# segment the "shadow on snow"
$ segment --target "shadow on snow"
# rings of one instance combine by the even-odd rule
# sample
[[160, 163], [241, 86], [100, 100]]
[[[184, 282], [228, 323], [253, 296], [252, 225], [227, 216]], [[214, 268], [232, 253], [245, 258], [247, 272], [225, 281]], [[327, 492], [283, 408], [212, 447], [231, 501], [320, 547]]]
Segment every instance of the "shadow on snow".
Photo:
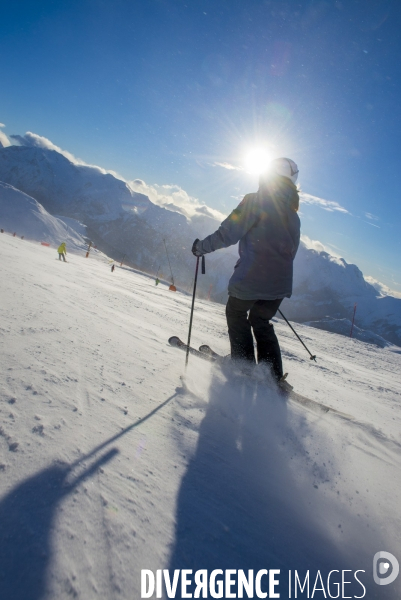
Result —
[[[327, 594], [327, 574], [333, 569], [354, 571], [364, 569], [358, 576], [368, 589], [366, 598], [393, 599], [392, 591], [372, 584], [372, 561], [374, 553], [381, 549], [381, 541], [373, 536], [363, 519], [348, 518], [349, 533], [347, 547], [328, 531], [326, 520], [332, 521], [347, 510], [320, 494], [314, 489], [315, 465], [309, 457], [303, 442], [310, 432], [306, 419], [291, 413], [288, 404], [266, 387], [242, 378], [234, 381], [215, 374], [210, 389], [206, 414], [200, 426], [197, 448], [182, 481], [177, 501], [175, 541], [168, 566], [171, 579], [174, 569], [207, 569], [209, 573], [215, 569], [243, 569], [247, 575], [249, 569], [280, 569], [280, 586], [275, 589], [283, 599], [288, 597], [288, 571], [297, 569], [302, 582], [310, 569], [311, 595], [318, 569], [321, 573]], [[354, 582], [345, 586], [345, 596], [362, 596], [363, 589], [349, 571], [345, 578]], [[317, 599], [326, 597], [322, 591], [316, 591], [313, 597]], [[267, 577], [262, 577], [264, 591], [268, 592]], [[298, 588], [298, 598], [307, 597]], [[327, 472], [321, 474], [322, 481], [327, 481]], [[175, 598], [182, 598], [179, 586]], [[337, 574], [333, 574], [333, 582], [340, 580]], [[320, 446], [325, 448], [325, 440], [321, 439]], [[330, 591], [335, 597], [336, 587]], [[301, 473], [296, 477], [297, 467]], [[313, 432], [316, 439], [316, 427]]]
[[[86, 468], [83, 464], [100, 451], [146, 421], [183, 391], [178, 387], [174, 394], [145, 416], [97, 446], [87, 454], [71, 464], [56, 463], [30, 477], [11, 490], [0, 502], [0, 600], [39, 600], [45, 597], [47, 592], [47, 576], [52, 554], [52, 544], [53, 526], [60, 503], [84, 481], [94, 475], [98, 468], [110, 461], [118, 452], [117, 448], [111, 449]], [[80, 473], [74, 476], [75, 468]]]

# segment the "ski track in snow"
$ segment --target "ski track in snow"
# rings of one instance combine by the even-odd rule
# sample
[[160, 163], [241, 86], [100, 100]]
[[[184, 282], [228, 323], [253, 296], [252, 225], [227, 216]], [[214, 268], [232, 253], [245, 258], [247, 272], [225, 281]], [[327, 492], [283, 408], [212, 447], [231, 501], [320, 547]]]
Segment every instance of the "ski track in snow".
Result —
[[[353, 416], [350, 422], [331, 414], [318, 413], [282, 399], [267, 385], [233, 376], [216, 366], [191, 356], [183, 387], [184, 354], [166, 344], [171, 334], [186, 338], [191, 297], [154, 284], [153, 278], [117, 268], [112, 274], [106, 257], [70, 255], [68, 264], [58, 262], [55, 249], [0, 234], [2, 297], [1, 305], [0, 456], [0, 597], [28, 600], [68, 598], [139, 599], [141, 568], [198, 568], [365, 569], [371, 579], [372, 554], [383, 549], [400, 556], [401, 355], [399, 349], [384, 349], [298, 324], [296, 329], [318, 359], [314, 364], [283, 321], [274, 322], [282, 345], [285, 368], [298, 393]], [[197, 300], [192, 341], [194, 348], [205, 342], [222, 355], [229, 351], [223, 306]], [[399, 598], [398, 585], [376, 588], [370, 583], [367, 598]]]

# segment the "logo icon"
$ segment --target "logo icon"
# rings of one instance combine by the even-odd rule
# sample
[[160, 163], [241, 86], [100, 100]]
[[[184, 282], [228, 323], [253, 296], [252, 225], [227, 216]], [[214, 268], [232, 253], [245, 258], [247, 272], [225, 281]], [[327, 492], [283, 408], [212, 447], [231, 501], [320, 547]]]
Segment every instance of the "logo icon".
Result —
[[381, 585], [388, 585], [395, 581], [399, 573], [399, 562], [395, 556], [388, 552], [381, 551], [376, 553], [373, 559], [373, 577], [376, 584]]

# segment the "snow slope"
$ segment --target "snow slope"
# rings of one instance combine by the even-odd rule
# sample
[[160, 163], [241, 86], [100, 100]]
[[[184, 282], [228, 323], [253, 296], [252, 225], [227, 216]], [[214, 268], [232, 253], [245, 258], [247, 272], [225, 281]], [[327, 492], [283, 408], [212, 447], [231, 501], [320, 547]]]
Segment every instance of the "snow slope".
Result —
[[68, 250], [82, 250], [87, 247], [87, 243], [82, 235], [72, 227], [72, 219], [68, 219], [68, 224], [59, 218], [54, 217], [47, 212], [40, 203], [33, 198], [9, 185], [0, 181], [0, 227], [6, 232], [12, 233], [16, 232], [19, 237], [23, 236], [27, 239], [45, 242], [57, 247], [65, 240]]
[[[19, 600], [60, 599], [140, 599], [140, 569], [281, 569], [280, 598], [287, 598], [287, 570], [310, 571], [313, 581], [318, 568], [325, 577], [331, 569], [364, 569], [359, 575], [367, 590], [365, 598], [383, 600], [400, 598], [400, 578], [390, 586], [377, 586], [372, 580], [372, 557], [383, 549], [401, 558], [400, 515], [401, 354], [393, 349], [377, 347], [301, 325], [296, 328], [319, 359], [312, 364], [299, 343], [281, 322], [275, 323], [283, 349], [285, 367], [300, 393], [352, 415], [352, 421], [285, 401], [267, 385], [239, 377], [191, 356], [184, 389], [179, 376], [184, 373], [184, 354], [165, 343], [170, 334], [186, 337], [191, 297], [172, 292], [149, 277], [118, 268], [113, 272], [102, 262], [73, 255], [67, 264], [56, 261], [48, 248], [0, 234], [1, 272], [0, 345], [2, 372], [0, 383], [0, 598]], [[223, 306], [198, 300], [194, 319], [193, 344], [210, 343], [218, 352], [227, 353], [228, 345]], [[348, 584], [345, 596], [362, 596], [362, 587]], [[313, 598], [324, 598], [323, 592], [316, 592]]]

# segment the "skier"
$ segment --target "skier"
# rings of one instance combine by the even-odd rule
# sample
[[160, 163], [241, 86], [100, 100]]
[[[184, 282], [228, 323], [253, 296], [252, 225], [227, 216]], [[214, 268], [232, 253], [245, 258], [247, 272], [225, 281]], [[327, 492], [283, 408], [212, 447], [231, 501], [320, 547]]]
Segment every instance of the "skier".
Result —
[[66, 262], [66, 260], [65, 255], [67, 254], [66, 249], [66, 244], [64, 241], [59, 247], [57, 251], [59, 254], [59, 259], [60, 261], [62, 257], [63, 259], [63, 261]]
[[284, 380], [281, 353], [277, 337], [270, 321], [276, 313], [283, 299], [292, 295], [293, 263], [299, 244], [300, 236], [300, 220], [297, 213], [299, 206], [299, 197], [296, 184], [299, 169], [293, 160], [286, 158], [280, 158], [272, 161], [269, 168], [260, 176], [258, 192], [247, 194], [236, 209], [224, 220], [217, 231], [202, 240], [196, 239], [191, 250], [196, 257], [236, 244], [239, 240], [239, 257], [228, 285], [229, 296], [226, 308], [226, 313], [232, 360], [244, 359], [250, 363], [255, 363], [252, 329], [256, 340], [258, 364], [266, 363], [270, 366], [272, 374], [281, 387], [291, 388]]
[[115, 267], [114, 263], [111, 267], [111, 271], [113, 274]]
[[156, 287], [158, 285], [160, 281], [158, 277], [156, 277], [155, 282]]

